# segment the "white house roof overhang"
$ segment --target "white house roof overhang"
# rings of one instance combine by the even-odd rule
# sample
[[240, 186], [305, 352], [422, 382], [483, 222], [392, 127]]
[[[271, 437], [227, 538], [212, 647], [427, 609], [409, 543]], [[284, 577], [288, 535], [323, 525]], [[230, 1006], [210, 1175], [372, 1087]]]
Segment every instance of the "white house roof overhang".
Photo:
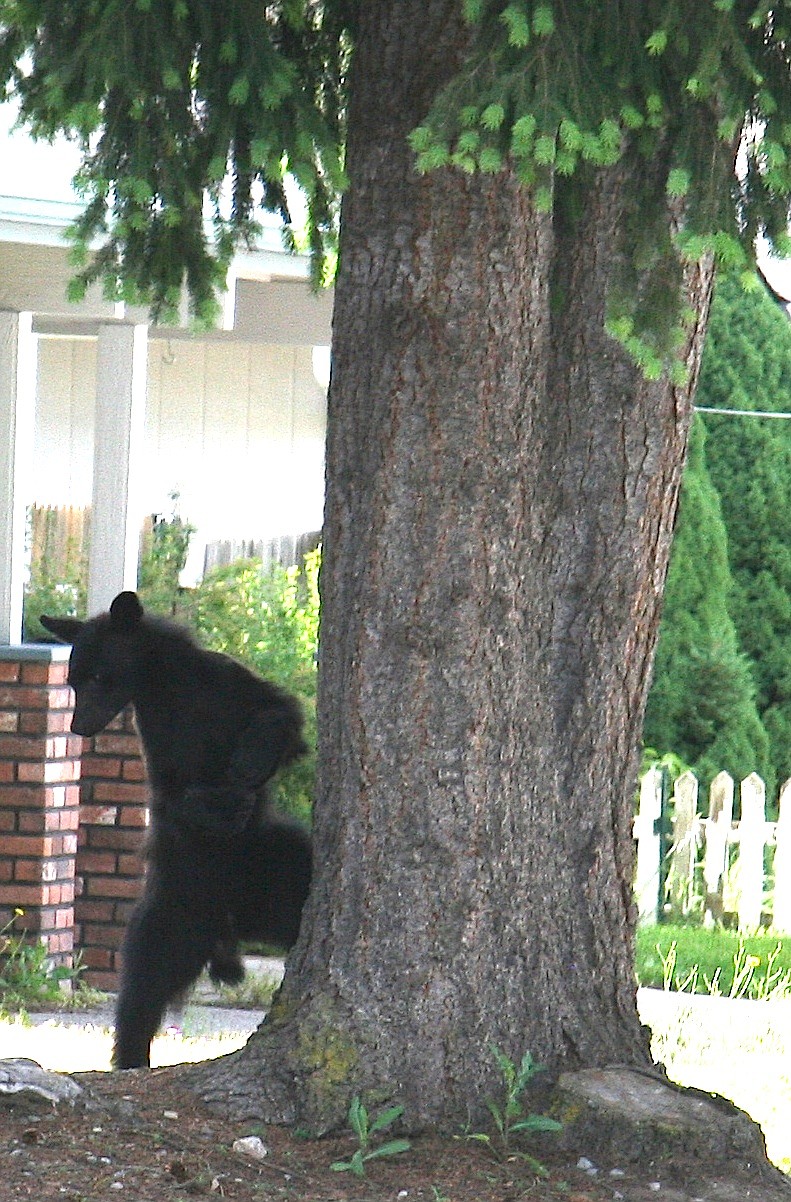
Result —
[[[134, 586], [137, 559], [136, 524], [130, 506], [145, 414], [146, 348], [149, 339], [176, 340], [193, 338], [187, 316], [176, 326], [149, 327], [146, 313], [106, 299], [96, 284], [78, 304], [68, 301], [67, 287], [74, 270], [70, 262], [67, 229], [80, 210], [79, 202], [48, 196], [29, 197], [11, 194], [0, 194], [0, 645], [20, 642], [24, 570], [25, 502], [34, 469], [32, 426], [35, 410], [37, 339], [95, 337], [98, 347], [92, 514], [92, 549], [89, 573], [89, 611], [104, 608], [119, 589]], [[265, 226], [256, 249], [239, 252], [231, 264], [220, 329], [199, 335], [203, 339], [329, 347], [333, 294], [311, 291], [307, 258], [284, 251], [277, 228]]]

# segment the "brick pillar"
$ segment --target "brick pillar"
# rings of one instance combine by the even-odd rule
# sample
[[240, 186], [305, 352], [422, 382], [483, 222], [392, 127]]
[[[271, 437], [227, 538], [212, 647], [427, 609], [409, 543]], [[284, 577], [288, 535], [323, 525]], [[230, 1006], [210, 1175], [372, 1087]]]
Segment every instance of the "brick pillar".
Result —
[[71, 718], [71, 693], [66, 683], [69, 648], [43, 645], [0, 646], [0, 925], [14, 918], [17, 908], [25, 912], [15, 918], [15, 930], [25, 930], [45, 944], [52, 964], [71, 964], [74, 941], [75, 861], [79, 820], [80, 737], [68, 734]]
[[120, 946], [129, 916], [142, 887], [143, 867], [141, 852], [148, 816], [145, 774], [139, 741], [130, 708], [116, 718], [102, 733], [84, 742], [81, 781], [81, 812], [77, 866], [78, 895], [75, 910], [78, 942], [86, 969], [84, 980], [99, 988], [113, 991], [117, 986]]

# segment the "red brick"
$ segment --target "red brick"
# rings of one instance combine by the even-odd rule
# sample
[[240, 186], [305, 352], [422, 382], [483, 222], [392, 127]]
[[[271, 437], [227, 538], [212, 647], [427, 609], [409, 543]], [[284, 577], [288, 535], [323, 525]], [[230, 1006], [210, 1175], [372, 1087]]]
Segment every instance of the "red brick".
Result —
[[[10, 810], [0, 810], [0, 832], [9, 832], [15, 830], [17, 818], [15, 812]], [[3, 851], [0, 846], [0, 853]]]
[[89, 873], [98, 874], [114, 874], [118, 869], [117, 857], [112, 851], [83, 850], [80, 855], [80, 872], [85, 874]]
[[149, 810], [147, 806], [124, 806], [120, 808], [119, 817], [119, 827], [124, 828], [134, 828], [144, 830], [148, 828], [149, 824]]
[[99, 847], [112, 848], [120, 851], [124, 850], [135, 851], [141, 847], [144, 841], [143, 832], [139, 829], [120, 829], [113, 827], [94, 826], [89, 829], [88, 836], [88, 845], [92, 847]]
[[45, 734], [48, 728], [48, 714], [46, 710], [38, 711], [26, 711], [21, 713], [19, 719], [19, 729], [21, 733], [32, 735], [41, 735]]
[[92, 825], [113, 826], [116, 822], [119, 810], [117, 806], [82, 805], [80, 809], [80, 815], [81, 823], [85, 825]]
[[62, 831], [78, 831], [80, 820], [79, 809], [75, 807], [57, 811], [58, 825], [58, 829]]
[[108, 779], [121, 777], [122, 761], [119, 757], [105, 757], [94, 755], [82, 756], [81, 765], [81, 773], [83, 778], [99, 777]]
[[94, 785], [94, 800], [97, 804], [101, 802], [116, 803], [136, 803], [142, 805], [147, 801], [148, 791], [145, 785], [136, 783], [106, 782], [99, 782]]
[[58, 934], [49, 935], [47, 940], [50, 953], [59, 955], [65, 959], [70, 959], [69, 953], [73, 952], [74, 946], [74, 933], [72, 929], [62, 931]]
[[0, 687], [0, 705], [4, 708], [35, 709], [42, 709], [46, 707], [47, 696], [46, 691], [38, 688], [14, 685]]
[[19, 763], [17, 769], [17, 777], [20, 782], [35, 782], [44, 783], [45, 765], [43, 760], [26, 762], [24, 761]]
[[49, 683], [49, 671], [50, 665], [47, 663], [26, 663], [22, 665], [21, 674], [21, 680], [27, 684], [38, 684], [40, 685]]
[[[65, 811], [61, 809], [47, 809], [42, 811], [43, 817], [43, 828], [46, 833], [57, 833], [62, 829], [60, 821], [61, 816]], [[65, 829], [77, 829], [68, 827]]]
[[40, 740], [36, 738], [0, 733], [0, 759], [31, 759], [36, 760], [42, 758], [42, 749]]
[[111, 951], [107, 949], [92, 947], [86, 947], [82, 949], [82, 961], [88, 968], [92, 968], [108, 970], [113, 966], [113, 956]]
[[55, 663], [29, 663], [22, 666], [21, 678], [23, 682], [31, 684], [44, 684], [63, 685], [67, 682], [68, 665], [66, 661]]
[[28, 859], [18, 858], [15, 860], [6, 861], [14, 867], [13, 879], [23, 882], [30, 882], [42, 883], [42, 861], [38, 859]]
[[[51, 840], [34, 834], [26, 835], [8, 835], [3, 840], [3, 854], [10, 857], [19, 856], [34, 858], [39, 858], [52, 855]], [[20, 820], [27, 816], [20, 814]]]
[[0, 761], [0, 782], [5, 783], [12, 782], [15, 778], [15, 764], [12, 762], [4, 762]]
[[94, 749], [97, 755], [137, 756], [141, 755], [139, 738], [133, 734], [116, 733], [110, 734], [104, 733], [97, 736], [94, 740]]
[[41, 905], [44, 886], [40, 884], [28, 885], [14, 883], [6, 885], [0, 885], [0, 904], [5, 903], [21, 907]]
[[49, 733], [56, 734], [69, 732], [71, 728], [71, 722], [73, 714], [72, 710], [49, 710], [45, 715], [44, 729]]
[[20, 664], [18, 663], [5, 661], [0, 663], [0, 682], [6, 683], [13, 682], [19, 679], [20, 671]]
[[80, 979], [95, 989], [111, 992], [117, 989], [118, 981], [118, 975], [116, 971], [102, 971], [89, 969], [80, 975]]
[[20, 832], [29, 833], [36, 833], [45, 831], [45, 815], [46, 811], [42, 809], [36, 810], [28, 810], [20, 812], [18, 816], [18, 828]]
[[117, 949], [121, 946], [125, 932], [125, 927], [119, 924], [114, 925], [86, 925], [83, 930], [82, 942], [86, 946], [91, 946], [109, 949]]
[[[141, 883], [136, 880], [119, 878], [112, 876], [96, 876], [87, 878], [85, 883], [86, 891], [92, 898], [99, 897], [136, 898], [140, 891]], [[4, 900], [0, 895], [0, 901]]]
[[15, 862], [9, 859], [0, 859], [0, 882], [7, 882], [12, 879], [14, 871]]
[[36, 928], [42, 932], [54, 931], [56, 926], [56, 911], [52, 908], [42, 908], [29, 915], [35, 920]]
[[96, 923], [109, 923], [113, 921], [116, 907], [113, 901], [109, 900], [105, 901], [101, 900], [80, 898], [75, 902], [75, 913], [78, 921], [85, 923], [91, 922]]
[[0, 806], [16, 808], [41, 808], [45, 791], [41, 788], [28, 785], [7, 784], [4, 788], [0, 789]]
[[142, 858], [138, 855], [122, 854], [118, 856], [118, 864], [117, 869], [120, 874], [128, 876], [139, 876], [143, 874], [144, 866]]
[[51, 808], [79, 808], [81, 796], [80, 785], [76, 783], [61, 785], [46, 785], [44, 789], [45, 805]]
[[72, 832], [64, 832], [57, 834], [53, 834], [50, 839], [51, 847], [50, 856], [59, 856], [72, 857], [76, 855], [77, 847], [77, 841], [76, 834]]
[[142, 758], [128, 758], [124, 760], [122, 770], [122, 777], [126, 780], [145, 781], [146, 777], [145, 764]]

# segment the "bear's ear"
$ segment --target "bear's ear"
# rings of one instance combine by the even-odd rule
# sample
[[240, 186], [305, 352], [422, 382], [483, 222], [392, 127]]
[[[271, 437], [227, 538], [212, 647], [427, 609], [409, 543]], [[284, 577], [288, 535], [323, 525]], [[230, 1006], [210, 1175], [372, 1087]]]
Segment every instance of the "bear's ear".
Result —
[[117, 595], [110, 607], [110, 616], [114, 625], [129, 630], [135, 627], [140, 621], [143, 615], [143, 608], [136, 593], [131, 591], [124, 591]]
[[41, 615], [39, 620], [43, 627], [65, 643], [73, 643], [85, 625], [84, 621], [75, 618]]

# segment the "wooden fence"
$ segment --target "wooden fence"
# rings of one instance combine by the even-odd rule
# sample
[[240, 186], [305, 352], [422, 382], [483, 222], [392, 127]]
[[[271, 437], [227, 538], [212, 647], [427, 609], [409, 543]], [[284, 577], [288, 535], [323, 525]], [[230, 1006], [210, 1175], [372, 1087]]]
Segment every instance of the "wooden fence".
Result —
[[667, 795], [664, 773], [652, 768], [641, 781], [638, 815], [634, 823], [637, 846], [636, 895], [641, 924], [655, 922], [663, 913], [681, 918], [698, 912], [704, 924], [711, 925], [716, 921], [731, 921], [746, 933], [767, 925], [780, 932], [791, 933], [791, 779], [780, 790], [777, 822], [766, 821], [766, 792], [763, 780], [754, 773], [740, 783], [740, 819], [734, 822], [735, 783], [727, 773], [719, 773], [710, 786], [707, 814], [699, 812], [699, 783], [691, 771], [677, 778], [671, 799]]
[[[87, 575], [88, 552], [90, 532], [90, 509], [35, 506], [28, 510], [28, 546], [30, 562], [36, 576], [40, 576], [42, 564], [46, 567], [47, 579], [54, 580], [86, 579]], [[276, 563], [286, 567], [302, 563], [305, 554], [319, 546], [321, 532], [308, 532], [302, 534], [266, 539], [234, 539], [220, 540], [207, 544], [204, 559], [204, 574], [216, 566], [226, 565], [238, 559], [261, 558], [264, 569]], [[145, 517], [141, 531], [141, 555], [151, 532], [154, 519], [153, 515]]]
[[36, 570], [45, 564], [47, 577], [52, 580], [68, 580], [86, 574], [90, 528], [90, 510], [81, 508], [32, 506], [28, 511], [28, 550], [31, 564]]

